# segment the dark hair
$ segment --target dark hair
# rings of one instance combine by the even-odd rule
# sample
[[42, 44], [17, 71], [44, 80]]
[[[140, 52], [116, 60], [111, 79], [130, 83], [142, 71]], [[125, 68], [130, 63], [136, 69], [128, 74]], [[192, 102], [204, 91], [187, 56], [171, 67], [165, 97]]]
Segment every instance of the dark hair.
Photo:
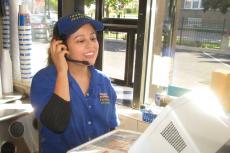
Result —
[[[51, 42], [54, 40], [52, 39], [58, 40], [62, 40], [64, 44], [68, 44], [66, 43], [69, 36], [66, 36], [62, 35], [62, 37], [59, 33], [58, 26], [57, 27], [57, 22], [56, 22], [53, 28], [53, 34]], [[54, 64], [52, 60], [50, 52], [50, 47], [48, 50], [48, 60], [47, 65], [53, 65]]]
[[47, 65], [49, 66], [50, 65], [54, 65], [54, 64], [51, 57], [50, 48], [48, 50], [48, 58]]
[[60, 34], [57, 23], [59, 22], [56, 22], [53, 29], [53, 39], [59, 40], [63, 40], [65, 43], [66, 41], [69, 36], [64, 35], [60, 35]]

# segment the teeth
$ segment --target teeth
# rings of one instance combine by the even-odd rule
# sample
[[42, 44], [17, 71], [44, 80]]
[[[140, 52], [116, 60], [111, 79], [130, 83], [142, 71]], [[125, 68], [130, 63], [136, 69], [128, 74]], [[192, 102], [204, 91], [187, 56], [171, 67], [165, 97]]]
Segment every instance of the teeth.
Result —
[[93, 52], [89, 52], [89, 53], [84, 54], [87, 56], [89, 56], [95, 54]]

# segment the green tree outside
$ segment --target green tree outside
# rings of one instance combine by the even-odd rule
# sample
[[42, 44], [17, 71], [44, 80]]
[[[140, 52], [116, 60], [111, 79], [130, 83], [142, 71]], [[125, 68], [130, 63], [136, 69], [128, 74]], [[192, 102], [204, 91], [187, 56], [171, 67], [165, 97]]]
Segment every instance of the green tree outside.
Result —
[[202, 2], [203, 8], [204, 6], [204, 11], [206, 11], [210, 9], [216, 10], [219, 9], [221, 13], [222, 12], [224, 14], [228, 13], [227, 12], [230, 7], [230, 0], [203, 0]]
[[[109, 17], [109, 9], [112, 8], [114, 10], [116, 10], [117, 17], [119, 17], [121, 15], [121, 11], [119, 10], [123, 10], [127, 4], [131, 3], [134, 0], [104, 0], [105, 12], [105, 17]], [[95, 0], [86, 0], [85, 2], [86, 6], [88, 6], [89, 8], [90, 5], [95, 3]]]

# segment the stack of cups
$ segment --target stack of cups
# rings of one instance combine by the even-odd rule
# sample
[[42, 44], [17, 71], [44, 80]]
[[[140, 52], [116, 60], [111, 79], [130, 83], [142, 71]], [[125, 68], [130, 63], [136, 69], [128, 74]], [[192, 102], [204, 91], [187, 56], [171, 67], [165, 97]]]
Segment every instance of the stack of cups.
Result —
[[23, 82], [30, 82], [32, 77], [31, 66], [31, 58], [32, 42], [31, 29], [30, 18], [30, 14], [27, 8], [27, 5], [20, 5], [19, 8], [19, 27], [18, 25], [19, 31], [19, 41], [20, 59], [21, 78]]
[[3, 17], [3, 48], [6, 49], [10, 50], [10, 14], [9, 7], [10, 9], [9, 2], [10, 1], [6, 0], [4, 2], [5, 13], [7, 14]]

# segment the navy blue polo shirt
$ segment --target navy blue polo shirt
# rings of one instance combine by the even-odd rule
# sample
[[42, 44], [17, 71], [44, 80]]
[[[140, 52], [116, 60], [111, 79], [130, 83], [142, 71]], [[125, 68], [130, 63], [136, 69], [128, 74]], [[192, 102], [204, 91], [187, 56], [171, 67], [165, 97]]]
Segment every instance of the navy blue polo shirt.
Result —
[[[77, 82], [73, 78], [70, 74], [68, 74], [71, 102], [70, 100], [71, 108], [71, 117], [68, 125], [63, 134], [59, 134], [55, 133], [43, 126], [42, 126], [40, 130], [41, 138], [41, 153], [64, 153], [68, 150], [103, 134], [110, 131], [110, 129], [118, 126], [119, 122], [117, 115], [115, 106], [116, 98], [116, 94], [113, 88], [109, 79], [99, 71], [92, 66], [90, 66], [89, 69], [91, 73], [90, 85], [86, 96], [84, 96]], [[31, 102], [34, 109], [36, 118], [40, 119], [40, 115], [45, 105], [47, 104], [53, 93], [56, 80], [56, 70], [54, 66], [50, 66], [39, 71], [33, 78], [31, 88]]]

